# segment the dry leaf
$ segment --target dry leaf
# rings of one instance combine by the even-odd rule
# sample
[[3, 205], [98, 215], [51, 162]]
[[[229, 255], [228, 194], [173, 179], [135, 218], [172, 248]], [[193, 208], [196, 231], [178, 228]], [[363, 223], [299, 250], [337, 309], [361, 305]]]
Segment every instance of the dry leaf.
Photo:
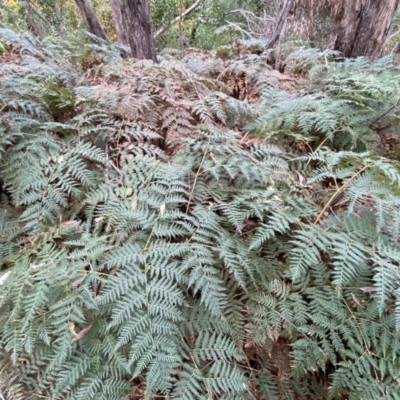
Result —
[[164, 202], [160, 207], [160, 215], [162, 216], [164, 214], [166, 206]]
[[9, 276], [11, 272], [12, 271], [8, 271], [1, 276], [0, 277], [0, 286], [3, 285], [6, 280]]
[[363, 287], [359, 289], [361, 290], [361, 291], [365, 293], [375, 292], [377, 289], [374, 287]]
[[356, 304], [362, 307], [362, 304], [361, 304], [359, 299], [352, 293], [351, 294], [351, 295]]
[[75, 325], [76, 324], [72, 323], [69, 325], [69, 329], [71, 333], [75, 336], [77, 335], [75, 331]]
[[69, 220], [71, 221], [66, 221], [60, 224], [63, 226], [66, 226], [78, 224], [78, 221], [74, 220]]
[[42, 263], [38, 264], [31, 263], [30, 266], [30, 268], [34, 270], [44, 266], [45, 264], [46, 266], [46, 263]]
[[87, 327], [83, 329], [77, 334], [73, 331], [70, 331], [76, 336], [72, 339], [72, 343], [73, 342], [80, 340], [83, 336], [84, 337], [86, 333], [90, 331], [93, 325], [93, 323], [92, 321]]
[[137, 208], [138, 203], [138, 199], [136, 195], [135, 197], [134, 195], [133, 200], [131, 204], [131, 208], [132, 210], [136, 210]]

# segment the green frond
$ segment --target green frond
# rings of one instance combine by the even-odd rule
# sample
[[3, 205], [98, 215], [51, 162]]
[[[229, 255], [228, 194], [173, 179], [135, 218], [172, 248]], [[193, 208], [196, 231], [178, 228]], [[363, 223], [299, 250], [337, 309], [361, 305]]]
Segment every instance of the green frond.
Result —
[[[282, 44], [282, 59], [290, 70], [304, 72], [303, 84], [286, 83], [266, 65], [272, 53], [258, 51], [265, 44], [252, 40], [240, 42], [245, 51], [238, 59], [233, 46], [224, 60], [214, 52], [189, 53], [179, 61], [165, 51], [160, 64], [130, 59], [122, 60], [114, 46], [98, 42], [79, 47], [61, 38], [44, 42], [0, 28], [0, 37], [22, 61], [0, 64], [0, 339], [0, 387], [10, 399], [38, 398], [123, 400], [129, 397], [179, 399], [353, 399], [398, 398], [400, 312], [400, 174], [397, 160], [385, 158], [374, 134], [377, 120], [397, 132], [398, 71], [387, 58], [374, 63], [363, 59], [334, 61], [336, 53], [305, 48], [304, 41], [293, 39]], [[99, 65], [84, 72], [79, 60], [81, 52], [89, 50]]]

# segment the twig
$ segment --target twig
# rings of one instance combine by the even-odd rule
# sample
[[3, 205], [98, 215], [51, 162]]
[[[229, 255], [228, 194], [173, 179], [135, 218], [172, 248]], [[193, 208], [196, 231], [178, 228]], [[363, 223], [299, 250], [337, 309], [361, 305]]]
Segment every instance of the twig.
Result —
[[109, 163], [118, 174], [119, 174], [120, 178], [117, 182], [121, 184], [123, 183], [123, 175], [122, 171], [118, 168], [117, 168], [113, 162], [113, 161], [110, 160], [108, 161]]
[[207, 155], [210, 143], [210, 138], [207, 145], [207, 147], [204, 153], [197, 171], [195, 177], [190, 195], [189, 197], [187, 206], [186, 211], [186, 215], [188, 215], [190, 207], [190, 203], [193, 198], [198, 178], [200, 174], [200, 171], [203, 165], [206, 155]]
[[248, 26], [252, 33], [258, 32], [261, 30], [260, 25], [260, 24], [264, 24], [267, 18], [268, 17], [260, 17], [249, 11], [242, 9], [237, 9], [229, 12], [230, 13], [239, 13], [246, 21], [247, 26]]
[[371, 163], [366, 165], [345, 182], [340, 188], [338, 188], [328, 201], [319, 214], [314, 222], [314, 225], [316, 225], [322, 217], [327, 209], [328, 209], [336, 197], [346, 188], [347, 188], [350, 183], [358, 176], [372, 165]]
[[166, 26], [160, 29], [154, 34], [154, 38], [156, 39], [176, 23], [180, 21], [186, 17], [193, 11], [198, 7], [203, 0], [197, 0], [195, 3], [174, 19]]
[[278, 42], [275, 53], [275, 64], [274, 69], [278, 71], [280, 70], [281, 56], [282, 46], [285, 35], [286, 28], [287, 24], [287, 17], [284, 21], [282, 29], [280, 33]]
[[109, 161], [108, 144], [106, 144], [105, 151], [106, 158], [106, 162], [104, 168], [104, 179], [106, 184], [108, 185], [110, 181], [109, 180], [108, 172], [109, 166], [108, 168]]
[[[180, 18], [179, 21], [179, 38], [180, 44], [181, 56], [183, 59], [184, 55], [184, 44], [182, 28], [182, 18]], [[182, 0], [179, 0], [179, 5], [180, 11], [179, 9], [180, 15], [183, 15], [183, 5]]]
[[33, 12], [45, 25], [48, 28], [46, 29], [50, 29], [51, 26], [48, 20], [32, 5], [29, 0], [27, 2], [27, 3], [29, 10]]
[[118, 181], [116, 181], [120, 184], [124, 183], [123, 182], [123, 174], [121, 170], [115, 166], [115, 164], [109, 158], [109, 156], [108, 143], [105, 148], [106, 161], [104, 169], [104, 179], [106, 184], [109, 184], [110, 180], [109, 179], [108, 170], [109, 172], [109, 166], [110, 166], [118, 173], [120, 177]]
[[399, 104], [400, 98], [399, 98], [396, 103], [396, 104], [392, 106], [388, 109], [386, 110], [381, 114], [372, 122], [367, 126], [371, 127], [377, 122], [385, 116], [390, 112]]

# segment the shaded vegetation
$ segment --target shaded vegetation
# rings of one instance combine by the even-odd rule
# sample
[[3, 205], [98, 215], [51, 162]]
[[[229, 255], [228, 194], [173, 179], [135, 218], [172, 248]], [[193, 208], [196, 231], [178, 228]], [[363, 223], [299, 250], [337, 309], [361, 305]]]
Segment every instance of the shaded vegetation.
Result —
[[157, 65], [148, 61], [122, 60], [118, 48], [96, 41], [81, 46], [79, 39], [48, 38], [41, 43], [31, 36], [0, 29], [0, 41], [4, 46], [0, 67], [0, 340], [0, 382], [8, 399], [150, 399], [163, 397], [177, 399], [399, 399], [398, 376], [400, 365], [400, 257], [399, 166], [396, 152], [386, 149], [385, 134], [398, 135], [399, 70], [388, 57], [372, 64], [365, 59], [341, 60], [335, 52], [319, 50], [298, 39], [287, 40], [281, 48], [285, 75], [271, 69], [275, 50], [264, 52], [261, 40], [245, 40], [211, 51], [191, 51], [182, 57], [178, 50], [164, 50]]

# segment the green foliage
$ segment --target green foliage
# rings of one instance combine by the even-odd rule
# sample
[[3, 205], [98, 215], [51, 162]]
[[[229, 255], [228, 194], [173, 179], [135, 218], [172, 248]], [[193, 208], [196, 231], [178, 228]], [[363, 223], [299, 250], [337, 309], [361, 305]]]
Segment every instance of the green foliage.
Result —
[[[0, 384], [10, 399], [125, 399], [130, 395], [140, 398], [207, 399], [302, 398], [398, 399], [398, 372], [400, 368], [400, 229], [398, 164], [371, 151], [360, 151], [359, 140], [368, 148], [377, 116], [395, 130], [397, 121], [398, 73], [386, 59], [372, 65], [363, 60], [330, 63], [330, 58], [315, 52], [314, 65], [304, 65], [310, 72], [301, 88], [279, 89], [279, 77], [267, 68], [268, 54], [260, 54], [256, 41], [241, 42], [222, 59], [205, 53], [192, 53], [179, 61], [165, 51], [160, 62], [121, 60], [116, 49], [103, 45], [85, 45], [80, 55], [76, 46], [49, 41], [43, 46], [31, 38], [1, 29], [0, 39], [19, 54], [18, 62], [0, 65], [0, 180], [1, 184], [0, 217]], [[97, 63], [83, 65], [81, 56], [91, 49]], [[302, 55], [290, 53], [284, 58], [293, 65], [304, 62]], [[242, 133], [249, 127], [259, 134], [253, 139]], [[375, 123], [365, 130], [365, 120]]]
[[266, 134], [270, 137], [283, 137], [299, 135], [312, 145], [328, 145], [335, 149], [362, 151], [368, 149], [379, 147], [379, 137], [374, 134], [375, 129], [397, 129], [399, 90], [398, 80], [399, 74], [398, 69], [391, 67], [392, 58], [386, 57], [373, 64], [363, 58], [342, 60], [342, 62], [331, 62], [334, 52], [311, 49], [298, 49], [286, 58], [288, 69], [308, 71], [307, 78], [298, 90], [287, 91], [269, 91], [264, 93], [264, 100], [259, 104], [262, 110], [269, 109], [248, 127], [257, 134]]
[[[159, 50], [166, 48], [194, 47], [206, 49], [210, 49], [225, 45], [230, 45], [236, 38], [250, 37], [250, 30], [246, 20], [239, 10], [244, 8], [249, 12], [264, 11], [258, 1], [252, 0], [203, 0], [196, 9], [182, 20], [181, 25], [177, 23], [170, 25], [173, 20], [194, 4], [195, 0], [149, 0], [151, 12], [153, 33], [163, 29], [162, 34], [157, 37], [157, 46]], [[28, 30], [32, 28], [32, 21], [39, 25], [45, 36], [51, 36], [58, 33], [64, 36], [68, 34], [75, 35], [79, 29], [87, 29], [74, 0], [51, 0], [31, 1], [30, 5], [35, 7], [36, 13], [29, 12], [26, 0], [9, 0], [4, 3], [0, 0], [0, 7], [2, 11], [2, 22], [20, 30]], [[109, 39], [114, 42], [116, 41], [115, 25], [109, 0], [91, 0], [91, 4]]]
[[182, 21], [181, 26], [177, 23], [171, 27], [169, 23], [181, 13], [181, 7], [183, 12], [192, 5], [195, 1], [183, 0], [158, 0], [156, 1], [150, 1], [153, 23], [155, 32], [163, 28], [168, 28], [157, 40], [159, 48], [179, 48], [182, 44], [186, 47], [195, 47], [209, 50], [224, 45], [231, 45], [237, 38], [248, 38], [250, 35], [250, 30], [243, 15], [238, 10], [245, 8], [250, 12], [254, 11], [260, 7], [259, 2], [252, 0], [241, 1], [235, 0], [203, 0], [197, 8]]

